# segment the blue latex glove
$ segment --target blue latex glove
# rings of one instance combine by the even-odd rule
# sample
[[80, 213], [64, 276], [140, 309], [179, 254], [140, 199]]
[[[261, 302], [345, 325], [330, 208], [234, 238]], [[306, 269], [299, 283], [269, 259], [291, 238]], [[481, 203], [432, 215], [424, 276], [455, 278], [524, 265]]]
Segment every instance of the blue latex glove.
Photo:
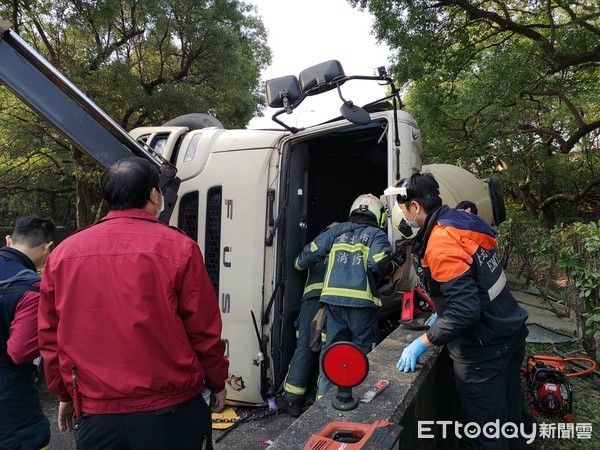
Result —
[[430, 318], [426, 321], [425, 325], [431, 327], [438, 319], [438, 315], [435, 313], [430, 316]]
[[404, 350], [396, 366], [400, 372], [414, 372], [415, 368], [420, 356], [429, 348], [421, 342], [420, 338], [417, 338], [407, 347]]

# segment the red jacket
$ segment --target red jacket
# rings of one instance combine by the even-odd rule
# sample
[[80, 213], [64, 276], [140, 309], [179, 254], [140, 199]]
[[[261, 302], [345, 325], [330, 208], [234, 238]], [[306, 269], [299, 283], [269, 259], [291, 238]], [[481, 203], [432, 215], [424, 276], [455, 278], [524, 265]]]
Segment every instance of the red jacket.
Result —
[[58, 246], [47, 260], [42, 281], [39, 311], [39, 342], [49, 388], [64, 402], [73, 399], [73, 369], [76, 373], [80, 411], [88, 413], [124, 413], [154, 410], [181, 403], [201, 393], [207, 385], [214, 393], [223, 390], [228, 373], [228, 362], [224, 355], [225, 345], [221, 338], [222, 324], [217, 300], [197, 244], [179, 231], [163, 224], [141, 208], [110, 212], [100, 223], [76, 233]]

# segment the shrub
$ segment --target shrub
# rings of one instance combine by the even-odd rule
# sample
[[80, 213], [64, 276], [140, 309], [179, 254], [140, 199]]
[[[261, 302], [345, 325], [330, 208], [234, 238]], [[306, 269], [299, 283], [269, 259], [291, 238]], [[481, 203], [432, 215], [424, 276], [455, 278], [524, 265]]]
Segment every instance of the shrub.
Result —
[[556, 253], [560, 266], [565, 270], [567, 278], [567, 290], [582, 330], [584, 348], [592, 357], [596, 358], [597, 349], [596, 340], [600, 333], [600, 222], [593, 222], [585, 223], [577, 222], [565, 227], [557, 227], [551, 232], [552, 251]]
[[511, 218], [501, 225], [499, 242], [500, 256], [505, 268], [520, 277], [526, 278], [526, 284], [537, 286], [544, 297], [549, 297], [550, 292], [558, 290], [563, 292], [561, 301], [568, 309], [574, 312], [582, 338], [582, 345], [591, 357], [598, 359], [596, 339], [600, 337], [600, 222], [578, 222], [565, 226], [561, 225], [549, 230], [523, 213], [511, 212]]

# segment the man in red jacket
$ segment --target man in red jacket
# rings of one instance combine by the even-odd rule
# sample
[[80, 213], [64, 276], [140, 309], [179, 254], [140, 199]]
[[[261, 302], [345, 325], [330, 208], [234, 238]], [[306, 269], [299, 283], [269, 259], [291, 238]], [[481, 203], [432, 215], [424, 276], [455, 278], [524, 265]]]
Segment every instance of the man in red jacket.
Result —
[[109, 214], [93, 226], [79, 231], [62, 243], [48, 259], [42, 282], [39, 315], [39, 340], [49, 388], [59, 396], [59, 430], [64, 431], [73, 428], [77, 449], [194, 449], [211, 448], [210, 391], [215, 405], [212, 410], [217, 413], [223, 409], [226, 395], [225, 382], [228, 372], [228, 362], [224, 355], [225, 345], [221, 338], [222, 323], [215, 293], [204, 265], [198, 245], [179, 230], [161, 223], [156, 218], [163, 208], [163, 198], [159, 188], [159, 173], [155, 166], [140, 158], [129, 158], [116, 163], [102, 177], [102, 194], [110, 209]]

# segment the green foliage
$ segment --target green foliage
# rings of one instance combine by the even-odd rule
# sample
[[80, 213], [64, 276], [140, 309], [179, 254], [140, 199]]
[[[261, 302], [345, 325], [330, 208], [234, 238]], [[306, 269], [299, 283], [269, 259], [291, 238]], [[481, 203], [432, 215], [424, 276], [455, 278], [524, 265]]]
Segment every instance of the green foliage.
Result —
[[584, 348], [596, 359], [597, 346], [596, 341], [600, 336], [600, 222], [576, 223], [557, 226], [550, 230], [525, 215], [517, 213], [500, 226], [501, 237], [500, 242], [500, 252], [504, 265], [516, 271], [520, 275], [525, 272], [526, 278], [547, 292], [559, 290], [566, 292], [561, 302], [575, 312], [584, 340]]
[[[263, 102], [259, 89], [260, 72], [270, 61], [270, 51], [266, 44], [266, 31], [253, 6], [237, 0], [198, 1], [186, 0], [108, 0], [97, 2], [54, 0], [38, 0], [18, 8], [18, 22], [16, 26], [22, 36], [125, 128], [151, 124], [156, 125], [182, 114], [201, 112], [215, 114], [227, 127], [243, 127], [255, 113], [261, 111]], [[1, 0], [0, 13], [13, 9], [13, 3]]]
[[582, 316], [585, 320], [585, 324], [588, 334], [600, 337], [600, 222], [591, 222], [589, 223], [575, 223], [565, 228], [559, 227], [552, 232], [551, 239], [554, 245], [553, 251], [558, 251], [558, 258], [560, 266], [566, 271], [569, 283], [574, 289], [582, 304]]
[[533, 267], [533, 255], [535, 252], [531, 243], [543, 243], [547, 241], [546, 235], [547, 231], [540, 229], [541, 227], [539, 220], [533, 218], [522, 210], [512, 207], [507, 207], [507, 220], [499, 226], [500, 237], [499, 240], [499, 255], [504, 267], [509, 268], [520, 277], [525, 275], [527, 284], [534, 279], [535, 273], [531, 270]]
[[374, 15], [377, 36], [395, 49], [394, 72], [398, 81], [405, 84], [408, 93], [405, 100], [408, 109], [419, 121], [425, 142], [424, 161], [458, 164], [484, 176], [498, 171], [507, 194], [524, 206], [529, 215], [536, 217], [541, 214], [548, 228], [569, 217], [565, 213], [587, 220], [598, 220], [600, 137], [600, 45], [600, 13], [595, 0], [533, 2], [526, 0], [485, 1], [475, 3], [462, 0], [443, 0], [433, 3], [426, 0], [348, 0], [353, 4], [370, 10]]
[[19, 216], [33, 213], [53, 218], [59, 225], [73, 225], [74, 219], [72, 203], [75, 197], [72, 187], [73, 177], [71, 172], [70, 153], [69, 149], [59, 143], [58, 136], [48, 130], [46, 125], [40, 122], [38, 118], [18, 101], [4, 92], [0, 92], [0, 103], [4, 108], [0, 114], [0, 188], [0, 195], [4, 200], [0, 205], [0, 214], [4, 220], [3, 225], [12, 225]]

